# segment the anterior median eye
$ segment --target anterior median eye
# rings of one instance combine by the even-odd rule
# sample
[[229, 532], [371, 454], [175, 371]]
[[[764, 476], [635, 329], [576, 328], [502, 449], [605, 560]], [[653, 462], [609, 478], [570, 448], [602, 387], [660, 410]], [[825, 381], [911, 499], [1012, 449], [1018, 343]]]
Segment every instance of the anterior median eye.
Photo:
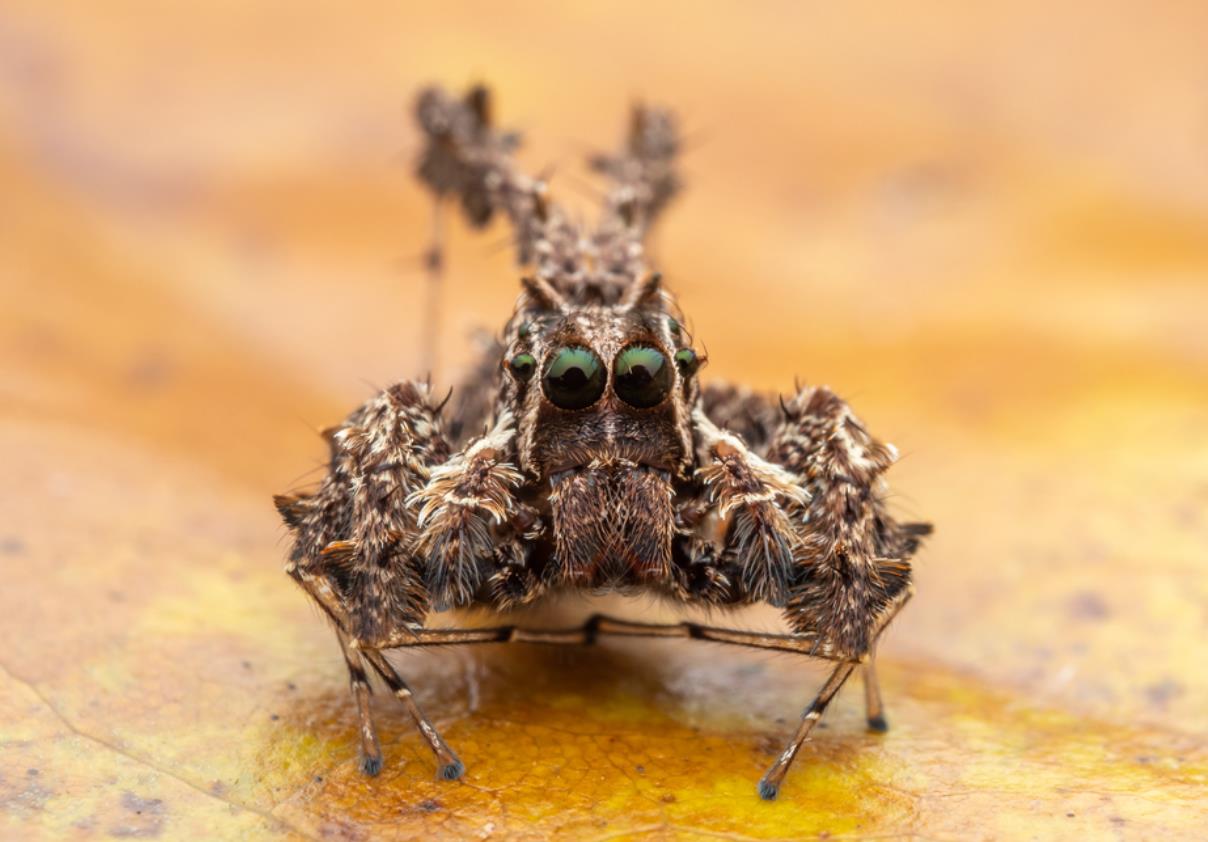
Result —
[[620, 353], [614, 362], [615, 392], [625, 402], [637, 408], [648, 408], [658, 405], [670, 391], [673, 383], [673, 372], [664, 354], [655, 348], [644, 346], [631, 346]]
[[545, 396], [559, 408], [574, 410], [586, 408], [596, 402], [603, 393], [606, 383], [605, 371], [599, 358], [591, 350], [581, 347], [567, 347], [556, 351], [546, 366], [542, 380]]

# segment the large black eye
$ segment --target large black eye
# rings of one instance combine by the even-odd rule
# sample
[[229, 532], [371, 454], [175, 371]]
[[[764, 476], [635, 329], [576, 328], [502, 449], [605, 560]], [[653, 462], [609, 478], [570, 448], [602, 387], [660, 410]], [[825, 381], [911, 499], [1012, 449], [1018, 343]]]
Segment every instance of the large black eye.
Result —
[[558, 350], [546, 365], [542, 380], [545, 395], [552, 403], [561, 408], [573, 410], [586, 408], [597, 401], [605, 390], [606, 376], [600, 360], [592, 351], [581, 347], [569, 347]]
[[669, 392], [673, 383], [673, 370], [664, 354], [655, 348], [644, 346], [632, 346], [619, 353], [614, 364], [615, 383], [614, 387], [616, 394], [627, 403], [638, 408], [648, 408], [659, 404]]

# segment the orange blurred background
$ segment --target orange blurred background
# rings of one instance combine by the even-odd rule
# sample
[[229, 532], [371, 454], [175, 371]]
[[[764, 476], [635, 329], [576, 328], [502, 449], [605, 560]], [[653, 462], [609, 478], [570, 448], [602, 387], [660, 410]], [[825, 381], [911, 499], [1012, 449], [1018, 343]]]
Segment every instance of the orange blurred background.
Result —
[[[10, 0], [0, 7], [0, 409], [5, 457], [14, 473], [0, 505], [1, 562], [18, 575], [1, 598], [5, 639], [38, 630], [10, 671], [55, 693], [38, 647], [62, 645], [50, 617], [69, 578], [91, 562], [55, 542], [114, 539], [82, 513], [141, 498], [121, 476], [127, 451], [264, 504], [262, 512], [229, 529], [246, 565], [294, 600], [278, 570], [283, 551], [268, 495], [305, 482], [324, 451], [314, 431], [336, 421], [380, 384], [418, 375], [429, 201], [410, 175], [417, 144], [411, 99], [425, 83], [492, 85], [500, 122], [525, 133], [521, 161], [533, 172], [552, 165], [551, 194], [589, 214], [585, 153], [619, 144], [629, 104], [640, 98], [676, 107], [689, 134], [684, 193], [658, 229], [653, 251], [711, 359], [705, 375], [788, 392], [795, 379], [831, 385], [905, 455], [891, 474], [899, 512], [936, 521], [937, 535], [918, 561], [918, 596], [888, 636], [886, 661], [936, 665], [1039, 704], [1151, 729], [1170, 757], [1208, 735], [1208, 686], [1202, 650], [1208, 631], [1208, 13], [1205, 3], [570, 3], [112, 3], [74, 6]], [[455, 382], [475, 327], [499, 328], [519, 290], [504, 226], [473, 233], [451, 222], [437, 390]], [[101, 464], [113, 498], [69, 498]], [[98, 624], [122, 618], [96, 607]]]

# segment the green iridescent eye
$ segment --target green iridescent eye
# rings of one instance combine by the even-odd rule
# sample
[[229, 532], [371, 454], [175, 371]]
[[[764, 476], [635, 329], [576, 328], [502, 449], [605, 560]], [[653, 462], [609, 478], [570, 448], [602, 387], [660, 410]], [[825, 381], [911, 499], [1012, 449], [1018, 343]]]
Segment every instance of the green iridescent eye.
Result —
[[649, 408], [661, 403], [673, 386], [673, 372], [664, 354], [655, 348], [644, 346], [632, 346], [619, 353], [614, 364], [614, 390], [621, 399], [632, 406], [639, 408]]
[[676, 364], [684, 377], [688, 377], [695, 373], [699, 366], [699, 359], [693, 349], [689, 348], [685, 348], [677, 351], [674, 356]]
[[595, 403], [603, 393], [606, 383], [606, 374], [599, 358], [591, 350], [580, 347], [566, 347], [555, 352], [546, 365], [542, 380], [545, 395], [554, 405], [564, 409], [573, 410], [583, 409]]
[[526, 381], [530, 378], [534, 371], [536, 366], [536, 361], [532, 354], [526, 353], [520, 353], [511, 358], [509, 362], [509, 367], [514, 376], [521, 381]]

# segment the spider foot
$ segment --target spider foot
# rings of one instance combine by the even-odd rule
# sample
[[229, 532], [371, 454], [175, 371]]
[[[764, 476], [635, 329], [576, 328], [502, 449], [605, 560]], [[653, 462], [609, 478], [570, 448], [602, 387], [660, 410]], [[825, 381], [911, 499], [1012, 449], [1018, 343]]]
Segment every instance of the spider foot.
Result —
[[440, 778], [447, 781], [452, 781], [461, 778], [465, 771], [465, 765], [460, 759], [453, 757], [451, 762], [444, 763], [439, 768], [438, 773]]
[[758, 789], [759, 795], [761, 799], [770, 801], [776, 799], [779, 791], [779, 782], [772, 782], [766, 778], [759, 780]]
[[383, 766], [383, 758], [380, 753], [375, 755], [370, 755], [362, 754], [359, 761], [359, 768], [362, 773], [369, 777], [374, 777], [378, 776]]

